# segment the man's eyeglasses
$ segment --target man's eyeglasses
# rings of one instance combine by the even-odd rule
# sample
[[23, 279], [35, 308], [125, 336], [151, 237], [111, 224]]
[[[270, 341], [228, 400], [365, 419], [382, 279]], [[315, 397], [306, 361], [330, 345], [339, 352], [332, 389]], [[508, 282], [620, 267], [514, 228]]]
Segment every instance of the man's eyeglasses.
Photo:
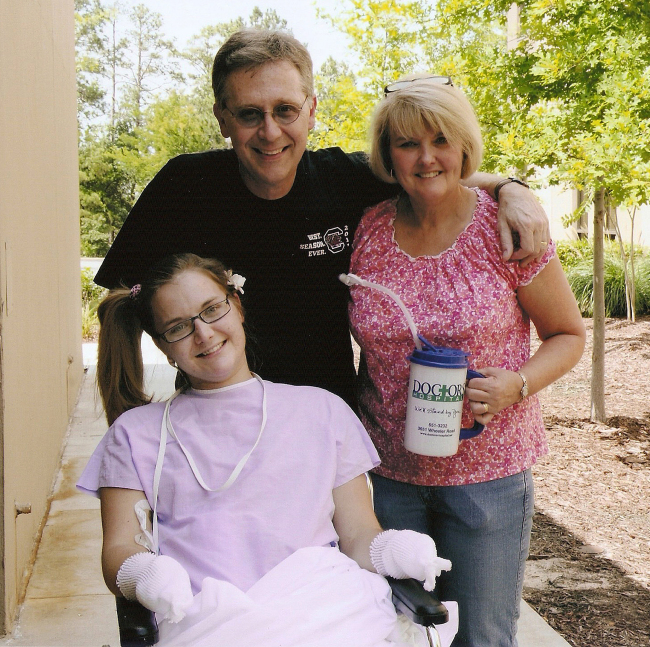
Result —
[[277, 124], [282, 125], [288, 125], [294, 123], [298, 118], [309, 96], [307, 95], [301, 106], [287, 103], [276, 106], [272, 111], [263, 111], [257, 108], [251, 107], [246, 107], [233, 111], [227, 108], [224, 109], [231, 113], [237, 122], [242, 126], [246, 128], [253, 128], [258, 127], [263, 123], [265, 114], [269, 113]]
[[429, 81], [446, 85], [453, 86], [452, 79], [448, 76], [433, 75], [426, 77], [422, 77], [406, 80], [398, 81], [385, 86], [384, 91], [384, 96], [386, 96], [390, 93], [398, 91], [409, 87], [413, 83], [424, 81]]
[[195, 320], [200, 319], [207, 324], [213, 323], [226, 316], [231, 311], [231, 306], [228, 298], [223, 300], [209, 306], [195, 316], [179, 322], [158, 336], [160, 338], [169, 343], [175, 343], [191, 335], [195, 330]]

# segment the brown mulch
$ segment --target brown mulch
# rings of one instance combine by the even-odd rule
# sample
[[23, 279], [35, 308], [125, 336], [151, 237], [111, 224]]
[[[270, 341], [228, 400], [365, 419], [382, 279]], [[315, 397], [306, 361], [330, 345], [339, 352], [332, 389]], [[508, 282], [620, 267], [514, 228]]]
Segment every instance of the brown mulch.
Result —
[[525, 592], [525, 600], [542, 615], [551, 626], [575, 647], [625, 647], [650, 645], [650, 591], [634, 582], [623, 569], [601, 555], [591, 553], [591, 548], [539, 511], [535, 517]]
[[591, 320], [585, 320], [588, 334], [587, 348], [579, 364], [567, 375], [540, 394], [551, 452], [534, 469], [537, 507], [523, 597], [574, 647], [637, 647], [650, 644], [650, 409], [645, 390], [646, 375], [650, 370], [650, 317], [633, 323], [609, 319], [606, 324], [606, 424], [590, 422]]

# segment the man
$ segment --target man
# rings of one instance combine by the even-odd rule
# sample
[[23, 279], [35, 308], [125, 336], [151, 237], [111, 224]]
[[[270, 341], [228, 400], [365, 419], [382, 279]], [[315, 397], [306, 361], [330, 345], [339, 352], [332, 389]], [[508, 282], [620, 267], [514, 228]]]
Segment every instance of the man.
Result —
[[[285, 33], [245, 30], [233, 34], [216, 55], [213, 69], [214, 111], [224, 137], [230, 138], [233, 150], [216, 150], [173, 158], [156, 176], [138, 199], [94, 280], [102, 286], [135, 285], [148, 267], [168, 254], [185, 251], [218, 258], [235, 272], [246, 277], [245, 293], [252, 304], [246, 315], [250, 338], [256, 339], [252, 360], [263, 377], [273, 381], [320, 386], [341, 395], [350, 405], [354, 403], [354, 367], [347, 320], [348, 290], [336, 278], [347, 270], [354, 232], [364, 208], [396, 194], [399, 187], [382, 183], [371, 174], [364, 153], [347, 154], [337, 148], [306, 152], [308, 132], [315, 126], [316, 97], [314, 93], [311, 57], [303, 45]], [[508, 182], [498, 195], [508, 217], [501, 222], [504, 256], [528, 260], [538, 254], [541, 241], [548, 240], [548, 223], [540, 207], [527, 189]], [[493, 191], [500, 178], [482, 175], [467, 182]], [[513, 256], [510, 228], [518, 230], [522, 249]]]

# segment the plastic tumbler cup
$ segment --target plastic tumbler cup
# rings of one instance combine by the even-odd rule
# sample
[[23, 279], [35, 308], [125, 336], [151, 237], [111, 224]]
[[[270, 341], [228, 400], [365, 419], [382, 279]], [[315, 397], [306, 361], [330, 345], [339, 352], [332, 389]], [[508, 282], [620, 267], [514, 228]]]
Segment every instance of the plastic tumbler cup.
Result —
[[410, 372], [404, 445], [407, 450], [421, 455], [443, 457], [454, 455], [457, 451], [461, 440], [475, 437], [484, 429], [477, 421], [471, 429], [461, 429], [461, 420], [466, 381], [475, 377], [485, 377], [478, 372], [468, 369], [467, 353], [461, 350], [435, 346], [419, 335], [423, 346], [422, 350], [415, 349], [409, 357], [410, 363]]

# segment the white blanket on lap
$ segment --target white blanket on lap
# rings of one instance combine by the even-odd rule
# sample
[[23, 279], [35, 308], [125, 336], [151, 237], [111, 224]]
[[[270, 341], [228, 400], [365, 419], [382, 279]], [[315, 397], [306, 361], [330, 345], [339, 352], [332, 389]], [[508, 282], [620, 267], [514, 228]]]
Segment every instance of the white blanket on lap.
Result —
[[[400, 633], [394, 608], [390, 600], [390, 589], [383, 578], [361, 568], [335, 548], [314, 547], [299, 550], [269, 572], [245, 593], [227, 582], [206, 578], [184, 620], [175, 625], [163, 621], [160, 625], [161, 640], [157, 647], [394, 647], [417, 644], [412, 642], [405, 643], [395, 636]], [[448, 645], [456, 632], [452, 629], [452, 636], [442, 644]], [[417, 640], [423, 639], [426, 646], [426, 639], [422, 633]]]

